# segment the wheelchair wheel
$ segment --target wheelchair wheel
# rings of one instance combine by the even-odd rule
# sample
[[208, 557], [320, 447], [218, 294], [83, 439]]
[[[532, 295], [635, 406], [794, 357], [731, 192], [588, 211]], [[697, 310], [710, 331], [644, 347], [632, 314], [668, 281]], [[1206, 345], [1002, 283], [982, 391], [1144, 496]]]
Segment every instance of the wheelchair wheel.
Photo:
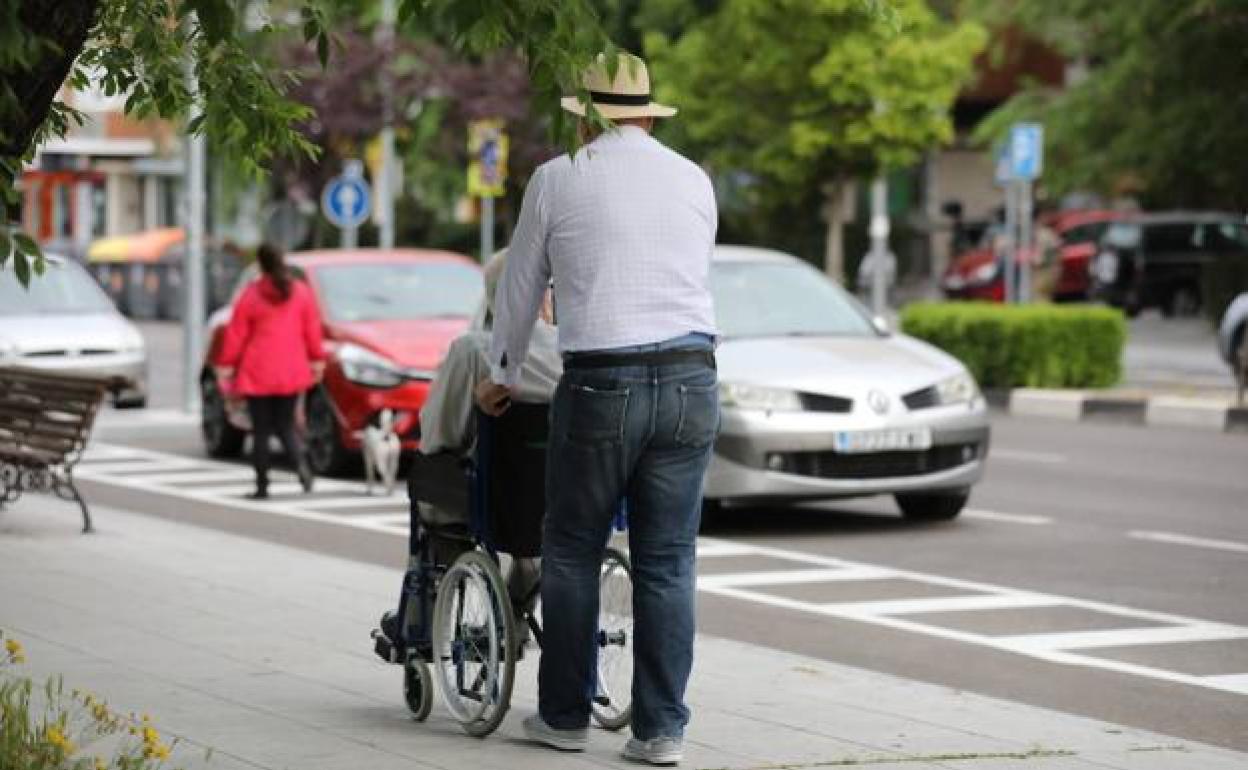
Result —
[[404, 699], [415, 721], [425, 721], [429, 714], [432, 706], [434, 683], [428, 666], [423, 660], [416, 659], [407, 661], [404, 665]]
[[603, 559], [600, 576], [599, 601], [599, 628], [597, 634], [597, 676], [596, 691], [592, 703], [592, 714], [595, 721], [605, 729], [618, 730], [628, 725], [631, 719], [633, 664], [633, 636], [634, 632], [632, 571], [628, 556], [614, 548], [608, 548]]
[[434, 666], [445, 705], [468, 734], [483, 738], [496, 729], [508, 710], [514, 679], [515, 653], [515, 632], [508, 594], [497, 565], [487, 554], [475, 550], [460, 555], [442, 578], [435, 603], [432, 632]]

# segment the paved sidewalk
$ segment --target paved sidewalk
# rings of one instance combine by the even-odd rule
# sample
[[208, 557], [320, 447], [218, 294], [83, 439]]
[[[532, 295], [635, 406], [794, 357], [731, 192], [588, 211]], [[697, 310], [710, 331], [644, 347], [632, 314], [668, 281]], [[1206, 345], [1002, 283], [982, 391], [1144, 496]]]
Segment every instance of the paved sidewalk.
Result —
[[[175, 763], [189, 767], [310, 770], [379, 770], [425, 768], [578, 768], [636, 767], [617, 756], [624, 737], [595, 729], [586, 754], [560, 754], [519, 741], [521, 717], [534, 709], [535, 656], [529, 656], [518, 673], [512, 711], [497, 734], [482, 741], [463, 735], [439, 703], [425, 725], [411, 722], [401, 701], [399, 670], [373, 658], [366, 635], [377, 615], [393, 602], [400, 574], [381, 568], [101, 507], [98, 534], [79, 536], [70, 508], [33, 495], [0, 512], [0, 628], [24, 641], [32, 674], [64, 674], [67, 686], [93, 690], [121, 710], [151, 713], [159, 730], [184, 740]], [[720, 639], [701, 637], [690, 699], [693, 710], [685, 768], [808, 768], [842, 766], [917, 768], [1217, 770], [1248, 767], [1248, 755]], [[213, 747], [214, 756], [205, 765], [200, 748]]]

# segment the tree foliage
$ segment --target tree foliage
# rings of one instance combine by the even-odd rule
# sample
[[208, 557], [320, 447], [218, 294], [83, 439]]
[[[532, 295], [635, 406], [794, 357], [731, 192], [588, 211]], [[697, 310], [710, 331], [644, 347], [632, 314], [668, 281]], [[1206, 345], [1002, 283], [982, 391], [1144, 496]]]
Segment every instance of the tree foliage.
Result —
[[[925, 151], [952, 137], [950, 106], [985, 36], [975, 24], [952, 24], [939, 19], [922, 0], [898, 0], [889, 4], [884, 24], [874, 6], [854, 0], [726, 0], [710, 16], [683, 20], [684, 32], [675, 40], [656, 34], [647, 38], [647, 50], [654, 59], [661, 95], [679, 106], [685, 138], [719, 169], [749, 172], [775, 194], [796, 196], [832, 180], [903, 167], [917, 161]], [[662, 0], [679, 11], [682, 6]]]
[[[0, 194], [7, 206], [16, 202], [15, 180], [42, 136], [63, 134], [79, 115], [55, 98], [64, 80], [76, 88], [98, 83], [106, 95], [125, 95], [127, 114], [175, 119], [200, 111], [187, 128], [205, 134], [217, 152], [257, 174], [278, 155], [316, 152], [300, 128], [311, 115], [289, 95], [293, 75], [265, 53], [278, 47], [255, 45], [255, 39], [286, 33], [292, 26], [315, 48], [323, 65], [332, 55], [331, 26], [335, 20], [374, 12], [375, 4], [361, 0], [293, 0], [268, 4], [292, 12], [243, 19], [257, 4], [243, 0], [0, 0]], [[590, 0], [471, 0], [400, 0], [399, 25], [407, 34], [440, 40], [454, 50], [476, 57], [505, 48], [521, 52], [534, 89], [555, 114], [558, 94], [575, 83], [576, 76], [594, 53], [611, 48]], [[28, 240], [11, 237], [11, 225], [1, 223], [0, 266], [13, 257], [19, 277], [30, 274]], [[188, 58], [193, 62], [199, 90], [189, 88], [183, 69]], [[244, 21], [258, 22], [246, 34]], [[556, 120], [556, 130], [567, 130]]]
[[1248, 209], [1248, 175], [1244, 160], [1248, 93], [1248, 4], [1241, 0], [1134, 0], [1128, 3], [1097, 0], [1049, 0], [1027, 4], [1004, 0], [973, 0], [972, 9], [983, 21], [998, 27], [1012, 25], [1053, 46], [1088, 69], [1086, 76], [1060, 90], [1029, 87], [989, 117], [977, 133], [985, 141], [999, 139], [1013, 122], [1024, 118], [1045, 123], [1047, 152], [1044, 184], [1056, 193], [1087, 189], [1110, 195], [1134, 194], [1151, 206], [1203, 206]]

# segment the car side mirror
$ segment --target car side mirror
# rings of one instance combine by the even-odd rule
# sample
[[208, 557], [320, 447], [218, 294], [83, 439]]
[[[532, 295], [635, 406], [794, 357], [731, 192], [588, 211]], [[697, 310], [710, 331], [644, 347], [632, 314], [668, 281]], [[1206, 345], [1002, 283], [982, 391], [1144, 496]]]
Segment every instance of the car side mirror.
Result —
[[892, 331], [888, 322], [883, 316], [876, 315], [872, 319], [872, 324], [876, 331], [885, 336], [891, 335]]

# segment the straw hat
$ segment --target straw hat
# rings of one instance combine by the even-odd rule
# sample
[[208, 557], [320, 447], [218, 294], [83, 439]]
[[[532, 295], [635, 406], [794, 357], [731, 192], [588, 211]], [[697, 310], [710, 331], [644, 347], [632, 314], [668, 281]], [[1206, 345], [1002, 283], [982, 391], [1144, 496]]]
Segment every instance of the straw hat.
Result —
[[[676, 114], [677, 109], [651, 101], [650, 84], [646, 63], [640, 58], [630, 54], [619, 53], [614, 81], [609, 75], [604, 54], [600, 54], [582, 76], [582, 86], [588, 91], [593, 104], [602, 116], [612, 120], [626, 118], [655, 117], [669, 117]], [[586, 105], [576, 96], [561, 98], [561, 105], [563, 109], [578, 116], [586, 115]]]

